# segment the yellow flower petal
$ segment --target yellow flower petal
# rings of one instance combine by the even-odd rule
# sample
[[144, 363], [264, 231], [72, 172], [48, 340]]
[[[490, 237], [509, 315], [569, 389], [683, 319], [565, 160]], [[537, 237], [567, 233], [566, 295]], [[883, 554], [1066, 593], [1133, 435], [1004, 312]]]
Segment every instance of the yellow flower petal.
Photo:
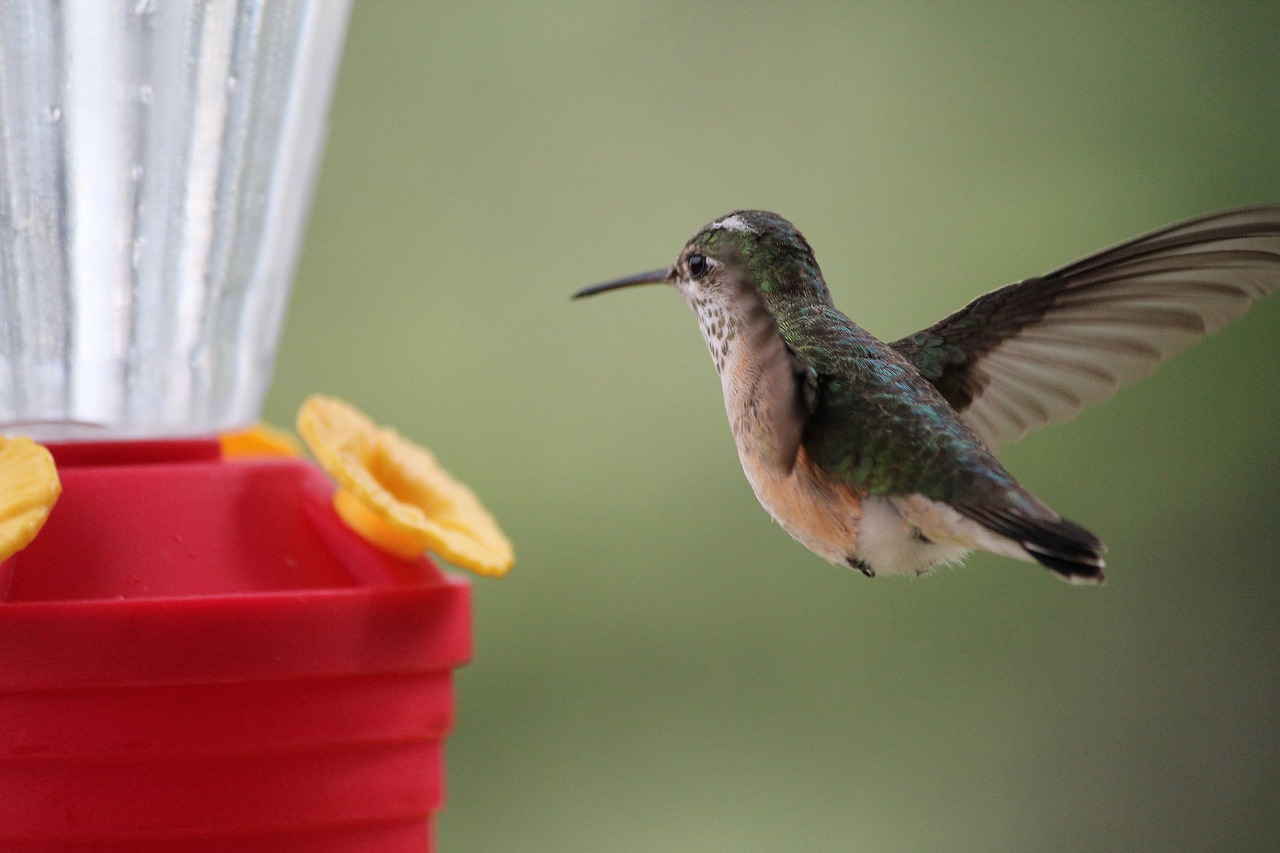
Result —
[[407, 559], [412, 559], [421, 556], [425, 549], [423, 539], [415, 533], [406, 532], [394, 526], [381, 515], [366, 504], [354, 492], [340, 486], [333, 495], [333, 506], [345, 523], [368, 541], [373, 542], [394, 555]]
[[255, 458], [276, 456], [293, 457], [302, 457], [302, 449], [298, 441], [289, 432], [264, 424], [258, 424], [248, 429], [223, 434], [218, 437], [223, 458], [229, 459]]
[[61, 486], [53, 459], [47, 449], [26, 437], [6, 438], [0, 437], [0, 560], [6, 559], [26, 546], [33, 540], [44, 524], [61, 491]]
[[453, 479], [425, 449], [400, 437], [394, 430], [378, 428], [363, 414], [339, 400], [316, 395], [306, 401], [298, 414], [298, 431], [321, 465], [339, 484], [334, 506], [347, 523], [368, 539], [392, 553], [407, 557], [427, 549], [452, 563], [484, 575], [502, 576], [515, 561], [510, 543], [470, 489]]

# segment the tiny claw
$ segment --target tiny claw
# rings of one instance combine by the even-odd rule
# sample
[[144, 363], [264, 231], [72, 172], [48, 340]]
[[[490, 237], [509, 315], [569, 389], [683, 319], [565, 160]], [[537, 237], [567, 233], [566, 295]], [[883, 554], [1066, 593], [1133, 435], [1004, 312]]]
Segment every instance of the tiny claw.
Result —
[[875, 570], [866, 562], [854, 556], [851, 556], [846, 559], [850, 566], [858, 570], [865, 576], [869, 578], [874, 578], [876, 574]]

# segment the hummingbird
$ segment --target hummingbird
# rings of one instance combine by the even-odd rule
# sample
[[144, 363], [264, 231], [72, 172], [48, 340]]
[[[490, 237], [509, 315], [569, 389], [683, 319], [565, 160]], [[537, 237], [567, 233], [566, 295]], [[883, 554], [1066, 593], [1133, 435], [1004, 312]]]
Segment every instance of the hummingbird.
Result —
[[1043, 565], [1073, 585], [1104, 581], [1103, 540], [1039, 500], [999, 463], [993, 451], [1043, 425], [1073, 418], [1083, 407], [1108, 399], [1121, 386], [1151, 373], [1160, 362], [1244, 314], [1253, 302], [1280, 289], [1280, 206], [1236, 209], [1198, 217], [1128, 240], [1041, 275], [995, 289], [918, 333], [885, 344], [837, 309], [810, 245], [793, 224], [774, 212], [736, 210], [704, 226], [688, 241], [672, 265], [580, 289], [574, 299], [638, 285], [672, 285], [693, 311], [719, 376], [728, 419], [743, 471], [760, 503], [781, 527], [814, 553], [867, 575], [921, 575], [979, 550]]

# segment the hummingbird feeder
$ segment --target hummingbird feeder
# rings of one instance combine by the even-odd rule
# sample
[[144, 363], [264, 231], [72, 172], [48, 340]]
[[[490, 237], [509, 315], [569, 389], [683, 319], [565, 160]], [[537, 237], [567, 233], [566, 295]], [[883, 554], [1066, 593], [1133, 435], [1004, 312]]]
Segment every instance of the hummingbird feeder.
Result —
[[[35, 0], [0, 5], [0, 432], [0, 493], [0, 850], [421, 851], [430, 849], [432, 817], [443, 801], [442, 742], [452, 723], [451, 671], [470, 656], [470, 587], [440, 571], [422, 552], [439, 544], [401, 524], [398, 551], [347, 521], [331, 479], [315, 464], [234, 433], [259, 420], [303, 230], [349, 11], [349, 0]], [[303, 430], [321, 462], [359, 465], [369, 439]], [[481, 569], [497, 574], [510, 564], [509, 548], [494, 525], [478, 547]], [[380, 455], [369, 479], [375, 486], [400, 473]], [[492, 526], [484, 511], [463, 501], [461, 512]]]

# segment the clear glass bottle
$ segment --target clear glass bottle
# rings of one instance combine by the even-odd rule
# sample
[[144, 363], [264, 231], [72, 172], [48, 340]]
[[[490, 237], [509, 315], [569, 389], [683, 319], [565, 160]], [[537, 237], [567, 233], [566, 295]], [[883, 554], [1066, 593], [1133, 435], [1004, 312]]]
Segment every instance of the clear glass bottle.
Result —
[[34, 0], [0, 3], [0, 430], [48, 440], [133, 438], [209, 434], [255, 422], [273, 371], [274, 356], [324, 138], [326, 118], [351, 0]]

